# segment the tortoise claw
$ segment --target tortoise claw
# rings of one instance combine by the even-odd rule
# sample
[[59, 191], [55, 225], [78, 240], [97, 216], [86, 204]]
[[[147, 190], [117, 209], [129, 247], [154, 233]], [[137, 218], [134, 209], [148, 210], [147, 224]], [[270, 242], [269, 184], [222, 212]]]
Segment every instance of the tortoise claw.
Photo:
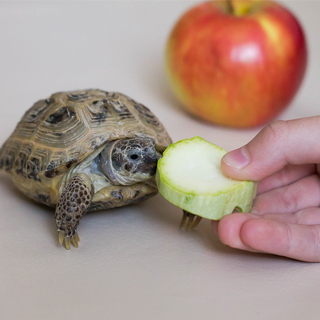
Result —
[[203, 217], [197, 216], [184, 210], [183, 211], [183, 215], [179, 228], [182, 229], [191, 230], [195, 228], [200, 222], [202, 218]]
[[64, 233], [58, 230], [58, 237], [59, 245], [62, 245], [64, 240]]
[[69, 237], [65, 237], [64, 241], [65, 247], [67, 250], [70, 250], [70, 238]]
[[70, 250], [70, 244], [71, 244], [76, 248], [80, 247], [79, 246], [80, 237], [79, 236], [77, 232], [71, 237], [65, 236], [63, 232], [59, 230], [58, 231], [58, 237], [59, 245], [63, 245], [64, 242], [64, 244], [66, 249], [69, 250]]
[[79, 243], [80, 239], [80, 238], [77, 232], [76, 232], [74, 236], [71, 238], [71, 242], [74, 247], [77, 248], [79, 247], [78, 241]]

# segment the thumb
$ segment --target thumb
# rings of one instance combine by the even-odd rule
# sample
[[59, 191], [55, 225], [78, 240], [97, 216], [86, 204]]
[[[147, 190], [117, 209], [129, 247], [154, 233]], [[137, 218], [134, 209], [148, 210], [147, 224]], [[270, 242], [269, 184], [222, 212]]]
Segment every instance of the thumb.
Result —
[[228, 153], [222, 158], [221, 165], [221, 169], [226, 176], [239, 180], [250, 180], [259, 181], [278, 171], [289, 164], [294, 165], [316, 163], [320, 163], [320, 116], [287, 121], [274, 121], [261, 130], [249, 143], [242, 147]]

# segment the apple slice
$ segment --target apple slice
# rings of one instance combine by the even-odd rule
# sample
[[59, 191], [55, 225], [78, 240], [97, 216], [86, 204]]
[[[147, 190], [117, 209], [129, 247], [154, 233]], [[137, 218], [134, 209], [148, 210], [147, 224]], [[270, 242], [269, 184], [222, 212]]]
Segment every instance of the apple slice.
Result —
[[228, 178], [222, 174], [220, 165], [221, 159], [226, 151], [215, 145], [199, 137], [182, 140], [169, 146], [165, 151], [162, 158], [158, 162], [156, 177], [156, 182], [160, 193], [165, 199], [189, 213], [212, 220], [220, 220], [224, 215], [232, 213], [235, 210], [242, 212], [249, 212], [252, 206], [253, 200], [256, 194], [257, 187], [257, 183], [250, 181], [239, 181]]

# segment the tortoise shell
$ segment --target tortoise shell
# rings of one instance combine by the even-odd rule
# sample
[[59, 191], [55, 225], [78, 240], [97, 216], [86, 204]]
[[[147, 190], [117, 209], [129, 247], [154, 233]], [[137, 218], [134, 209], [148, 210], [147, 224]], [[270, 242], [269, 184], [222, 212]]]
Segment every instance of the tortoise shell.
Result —
[[148, 108], [123, 94], [93, 89], [88, 90], [54, 93], [50, 98], [36, 102], [24, 115], [12, 134], [0, 149], [0, 168], [5, 169], [11, 176], [17, 187], [30, 197], [38, 201], [52, 206], [56, 204], [62, 177], [70, 170], [108, 142], [117, 139], [140, 137], [150, 137], [154, 139], [157, 150], [161, 152], [172, 142], [162, 124]]

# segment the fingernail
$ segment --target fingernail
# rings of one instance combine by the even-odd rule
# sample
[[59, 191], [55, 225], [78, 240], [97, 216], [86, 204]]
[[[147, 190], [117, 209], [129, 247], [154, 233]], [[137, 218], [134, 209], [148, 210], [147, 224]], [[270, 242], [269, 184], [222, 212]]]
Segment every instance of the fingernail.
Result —
[[238, 149], [237, 149], [230, 152], [226, 154], [223, 158], [224, 163], [225, 163], [229, 166], [233, 167], [237, 169], [241, 169], [248, 165], [250, 161], [249, 155], [248, 154], [245, 149], [245, 147], [243, 147]]
[[252, 207], [250, 211], [250, 213], [258, 216], [262, 216], [261, 215], [258, 210], [254, 207]]

